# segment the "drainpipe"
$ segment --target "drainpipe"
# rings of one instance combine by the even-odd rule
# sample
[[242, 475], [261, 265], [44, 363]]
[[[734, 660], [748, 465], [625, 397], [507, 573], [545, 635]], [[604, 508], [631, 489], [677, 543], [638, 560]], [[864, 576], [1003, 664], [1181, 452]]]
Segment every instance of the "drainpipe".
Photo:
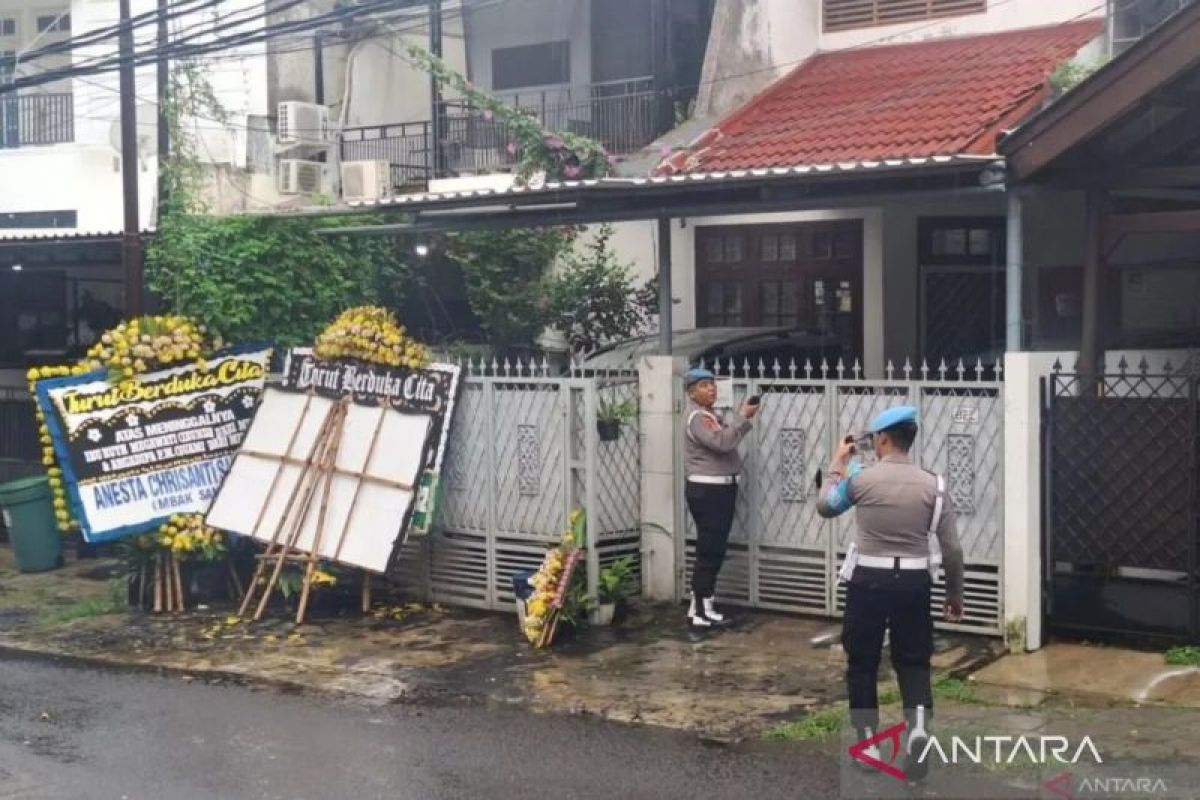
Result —
[[672, 330], [671, 243], [671, 234], [670, 217], [659, 217], [657, 221], [658, 250], [659, 315], [660, 337], [659, 355], [668, 356], [672, 354], [673, 338]]
[[1006, 352], [1020, 352], [1023, 348], [1023, 240], [1022, 217], [1023, 204], [1020, 189], [1010, 185], [1007, 190], [1006, 261], [1006, 285], [1007, 291], [1006, 314]]

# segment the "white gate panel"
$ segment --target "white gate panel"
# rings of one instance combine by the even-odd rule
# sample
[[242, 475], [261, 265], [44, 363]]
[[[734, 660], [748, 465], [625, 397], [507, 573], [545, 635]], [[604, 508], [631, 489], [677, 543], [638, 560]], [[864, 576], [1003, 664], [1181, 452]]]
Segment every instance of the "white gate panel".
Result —
[[[816, 514], [816, 472], [823, 471], [840, 436], [864, 432], [875, 415], [889, 407], [906, 404], [918, 407], [922, 427], [912, 455], [919, 465], [946, 476], [949, 494], [955, 505], [966, 567], [965, 618], [959, 629], [998, 634], [1002, 629], [1003, 489], [1003, 403], [1001, 382], [982, 379], [983, 367], [975, 368], [973, 381], [965, 369], [922, 370], [919, 381], [906, 369], [904, 379], [863, 380], [856, 365], [849, 379], [842, 369], [801, 370], [757, 369], [744, 365], [733, 376], [735, 405], [752, 392], [765, 397], [752, 434], [743, 445], [744, 473], [728, 557], [716, 589], [724, 601], [771, 609], [839, 617], [844, 607], [844, 589], [836, 577], [855, 526], [853, 512], [830, 522]], [[695, 530], [689, 514], [679, 555], [686, 561], [679, 592], [687, 594], [694, 557]], [[934, 589], [934, 610], [940, 614], [945, 585], [939, 576]], [[873, 451], [862, 454], [864, 467], [875, 462]]]

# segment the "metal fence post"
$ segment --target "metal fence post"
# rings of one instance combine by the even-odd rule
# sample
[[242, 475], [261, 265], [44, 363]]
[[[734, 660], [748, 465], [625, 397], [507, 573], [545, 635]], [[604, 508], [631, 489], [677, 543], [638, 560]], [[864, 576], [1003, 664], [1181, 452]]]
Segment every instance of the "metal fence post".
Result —
[[586, 560], [588, 597], [595, 602], [597, 596], [600, 570], [598, 540], [600, 535], [599, 512], [597, 500], [596, 457], [598, 431], [595, 423], [598, 415], [598, 377], [585, 380], [584, 387], [585, 412], [583, 416], [584, 467], [585, 493], [584, 507], [587, 515]]
[[496, 512], [498, 500], [498, 492], [496, 480], [498, 469], [496, 447], [497, 435], [496, 424], [497, 414], [496, 389], [494, 377], [488, 376], [483, 379], [484, 402], [485, 416], [488, 434], [485, 449], [485, 462], [487, 466], [487, 487], [486, 532], [485, 536], [486, 548], [486, 566], [488, 579], [485, 596], [488, 608], [497, 608], [495, 579], [497, 561], [496, 552], [496, 540], [498, 525]]

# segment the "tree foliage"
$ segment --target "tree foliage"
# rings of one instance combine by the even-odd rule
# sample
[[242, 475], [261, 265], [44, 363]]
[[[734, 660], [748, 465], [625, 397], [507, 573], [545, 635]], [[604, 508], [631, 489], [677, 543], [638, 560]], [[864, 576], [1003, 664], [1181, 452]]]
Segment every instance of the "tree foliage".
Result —
[[562, 266], [545, 279], [545, 293], [548, 298], [548, 324], [565, 335], [574, 353], [585, 356], [612, 341], [628, 337], [644, 329], [652, 316], [653, 301], [651, 286], [638, 287], [633, 277], [631, 265], [618, 262], [610, 244], [613, 233], [611, 226], [604, 225], [580, 253], [574, 252], [567, 255]]
[[446, 256], [462, 270], [469, 304], [490, 344], [498, 350], [530, 347], [545, 325], [550, 306], [542, 285], [553, 264], [570, 246], [577, 234], [573, 227], [464, 232], [447, 237]]

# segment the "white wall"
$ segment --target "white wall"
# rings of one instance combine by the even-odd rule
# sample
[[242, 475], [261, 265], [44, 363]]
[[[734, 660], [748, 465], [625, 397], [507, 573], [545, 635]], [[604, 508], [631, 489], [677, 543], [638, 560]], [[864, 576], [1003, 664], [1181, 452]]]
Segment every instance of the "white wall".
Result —
[[[1104, 6], [1095, 0], [1015, 0], [991, 0], [985, 13], [891, 25], [820, 34], [817, 45], [820, 50], [835, 50], [878, 43], [896, 43], [926, 39], [987, 33], [1048, 25], [1088, 17], [1104, 16]], [[801, 3], [819, 5], [821, 0], [800, 0]]]
[[[428, 26], [413, 25], [412, 33], [403, 37], [365, 40], [353, 50], [350, 56], [350, 90], [349, 108], [345, 117], [347, 126], [368, 126], [428, 120], [431, 116], [430, 80], [427, 74], [413, 67], [402, 58], [410, 45], [428, 47]], [[447, 16], [443, 28], [443, 59], [450, 67], [463, 74], [468, 73], [462, 16]], [[327, 87], [327, 96], [340, 98], [344, 90], [343, 86]], [[395, 25], [395, 29], [406, 30], [409, 26]], [[454, 93], [447, 91], [444, 96], [452, 97]]]
[[[113, 143], [119, 140], [119, 77], [115, 72], [71, 79], [70, 88], [74, 95], [75, 142], [45, 147], [26, 147], [0, 151], [0, 211], [77, 210], [78, 231], [114, 231], [123, 228], [122, 188], [119, 153]], [[227, 125], [213, 119], [193, 119], [191, 127], [197, 135], [199, 158], [234, 169], [245, 169], [248, 139], [255, 134], [248, 116], [268, 114], [265, 50], [263, 44], [222, 52], [221, 57], [204, 63], [203, 71], [228, 116]], [[157, 90], [154, 67], [144, 67], [134, 72], [139, 144], [139, 217], [141, 228], [153, 228], [156, 193]], [[232, 14], [249, 16], [262, 7], [262, 0], [229, 0], [217, 7], [172, 21], [172, 35], [191, 35]], [[72, 37], [118, 23], [117, 0], [71, 0]], [[77, 61], [113, 54], [115, 41], [110, 40], [74, 51]], [[137, 46], [152, 46], [154, 26], [136, 30]], [[155, 10], [155, 0], [132, 0], [133, 15]], [[27, 235], [31, 230], [6, 230], [5, 236]], [[254, 123], [261, 135], [266, 133], [262, 122]]]
[[484, 6], [469, 12], [466, 29], [468, 38], [467, 57], [471, 78], [479, 87], [492, 87], [491, 52], [495, 49], [565, 40], [570, 41], [571, 85], [591, 83], [590, 0], [507, 0], [502, 4]]

